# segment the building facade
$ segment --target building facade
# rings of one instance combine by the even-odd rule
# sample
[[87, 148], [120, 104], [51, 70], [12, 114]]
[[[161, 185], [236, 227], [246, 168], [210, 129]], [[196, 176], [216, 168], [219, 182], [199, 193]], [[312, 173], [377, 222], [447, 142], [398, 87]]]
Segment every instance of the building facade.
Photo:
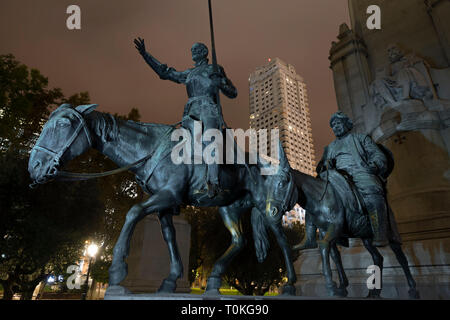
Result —
[[[315, 175], [315, 156], [312, 137], [310, 116], [306, 85], [302, 77], [297, 74], [294, 67], [278, 58], [270, 59], [267, 64], [257, 68], [249, 77], [250, 128], [256, 130], [260, 148], [258, 152], [269, 156], [277, 153], [272, 153], [272, 146], [277, 147], [276, 135], [271, 134], [272, 130], [278, 129], [279, 137], [287, 157], [292, 168], [311, 175]], [[264, 144], [264, 138], [259, 130], [267, 128], [267, 138]], [[253, 143], [250, 139], [250, 148]]]

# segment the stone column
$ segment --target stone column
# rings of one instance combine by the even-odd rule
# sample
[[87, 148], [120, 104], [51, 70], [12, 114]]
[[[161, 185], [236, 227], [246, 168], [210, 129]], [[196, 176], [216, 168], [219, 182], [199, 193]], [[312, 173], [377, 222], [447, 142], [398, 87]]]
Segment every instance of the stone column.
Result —
[[369, 99], [368, 84], [370, 80], [370, 73], [367, 62], [367, 49], [363, 40], [357, 35], [344, 23], [340, 26], [338, 38], [339, 42], [333, 42], [330, 51], [330, 68], [332, 69], [337, 101], [340, 109], [351, 117], [354, 122], [355, 131], [364, 133], [365, 129], [363, 110]]
[[432, 19], [434, 28], [438, 36], [441, 45], [446, 57], [447, 61], [447, 65], [450, 66], [450, 18], [449, 20], [450, 12], [450, 1], [442, 0], [425, 0], [425, 4], [427, 5], [428, 11]]

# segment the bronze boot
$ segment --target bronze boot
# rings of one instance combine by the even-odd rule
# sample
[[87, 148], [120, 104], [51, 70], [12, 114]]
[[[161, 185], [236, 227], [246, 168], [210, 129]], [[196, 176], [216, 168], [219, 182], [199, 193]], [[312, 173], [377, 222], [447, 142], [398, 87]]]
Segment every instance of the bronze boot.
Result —
[[369, 213], [369, 215], [370, 221], [374, 237], [373, 240], [373, 245], [380, 247], [388, 245], [389, 243], [387, 235], [386, 226], [387, 221], [383, 218], [382, 214], [377, 211], [373, 211]]

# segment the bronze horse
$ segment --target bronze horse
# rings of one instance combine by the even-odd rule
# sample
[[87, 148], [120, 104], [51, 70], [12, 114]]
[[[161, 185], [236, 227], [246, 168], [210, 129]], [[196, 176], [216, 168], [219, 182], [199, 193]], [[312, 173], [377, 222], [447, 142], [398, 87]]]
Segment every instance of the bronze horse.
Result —
[[296, 204], [297, 194], [287, 160], [282, 148], [279, 149], [280, 161], [276, 174], [266, 176], [260, 175], [260, 168], [269, 164], [261, 160], [255, 165], [221, 165], [220, 184], [228, 193], [209, 198], [206, 193], [199, 192], [204, 186], [206, 164], [174, 164], [167, 152], [177, 143], [170, 140], [170, 133], [174, 130], [173, 126], [125, 121], [94, 110], [97, 105], [85, 105], [74, 108], [64, 103], [51, 114], [30, 154], [29, 165], [30, 176], [36, 184], [44, 183], [53, 178], [58, 178], [60, 166], [93, 147], [120, 166], [127, 168], [136, 175], [136, 179], [145, 192], [151, 195], [148, 199], [132, 207], [128, 212], [119, 237], [114, 247], [107, 294], [127, 293], [127, 290], [119, 285], [127, 275], [127, 265], [125, 260], [129, 253], [130, 242], [135, 225], [148, 214], [156, 213], [161, 223], [162, 232], [170, 254], [170, 273], [160, 286], [159, 292], [175, 292], [176, 282], [182, 276], [183, 268], [177, 246], [172, 218], [173, 214], [177, 214], [179, 205], [186, 204], [197, 206], [217, 206], [224, 223], [232, 237], [231, 245], [215, 264], [207, 282], [206, 294], [219, 294], [222, 275], [230, 262], [244, 246], [240, 218], [241, 214], [251, 208], [255, 245], [257, 249], [257, 256], [260, 261], [266, 257], [268, 246], [266, 229], [272, 230], [282, 250], [286, 265], [288, 282], [283, 288], [284, 294], [295, 294], [296, 277], [293, 266], [290, 248], [281, 226], [282, 215]]

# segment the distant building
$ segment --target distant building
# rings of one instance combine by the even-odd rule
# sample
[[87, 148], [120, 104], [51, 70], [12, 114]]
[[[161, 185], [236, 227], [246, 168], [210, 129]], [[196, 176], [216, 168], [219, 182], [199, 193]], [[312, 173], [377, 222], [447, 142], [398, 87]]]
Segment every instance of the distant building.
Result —
[[287, 226], [288, 227], [295, 223], [305, 224], [305, 209], [301, 208], [297, 203], [294, 208], [290, 211], [286, 212], [284, 216], [283, 217], [282, 222], [283, 226]]
[[306, 85], [302, 77], [297, 74], [293, 66], [284, 62], [278, 58], [273, 58], [265, 65], [257, 68], [254, 72], [250, 74], [249, 83], [250, 128], [256, 129], [258, 133], [258, 141], [260, 141], [259, 129], [268, 129], [266, 150], [258, 150], [259, 153], [271, 155], [271, 144], [277, 146], [275, 139], [270, 133], [272, 129], [279, 129], [279, 137], [291, 167], [302, 172], [315, 176], [315, 156], [313, 143]]

